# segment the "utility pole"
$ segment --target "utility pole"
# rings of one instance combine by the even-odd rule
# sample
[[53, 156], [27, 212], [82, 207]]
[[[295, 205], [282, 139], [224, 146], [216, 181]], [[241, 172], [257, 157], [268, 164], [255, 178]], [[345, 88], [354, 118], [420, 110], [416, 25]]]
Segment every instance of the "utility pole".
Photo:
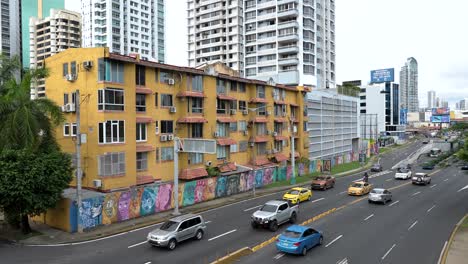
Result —
[[[81, 135], [80, 130], [81, 126], [80, 121], [80, 93], [78, 88], [75, 93], [75, 97], [76, 121], [76, 130], [77, 128], [76, 135], [76, 175], [77, 189], [76, 187], [77, 193], [77, 228], [78, 233], [83, 233], [83, 228], [80, 223], [81, 219], [81, 211], [80, 209], [82, 205], [82, 179], [81, 156]], [[73, 131], [73, 126], [72, 129]]]
[[295, 171], [295, 140], [294, 136], [295, 130], [294, 123], [293, 119], [290, 120], [291, 124], [292, 131], [291, 140], [291, 156], [292, 170], [292, 174], [290, 183], [293, 185], [294, 184], [296, 184]]
[[174, 148], [173, 146], [174, 152], [174, 187], [173, 191], [174, 205], [174, 210], [172, 214], [176, 216], [180, 214], [179, 210], [178, 185], [178, 181], [179, 181], [178, 177], [179, 171], [178, 173], [178, 168], [179, 156], [178, 158], [180, 140], [177, 136], [174, 139]]

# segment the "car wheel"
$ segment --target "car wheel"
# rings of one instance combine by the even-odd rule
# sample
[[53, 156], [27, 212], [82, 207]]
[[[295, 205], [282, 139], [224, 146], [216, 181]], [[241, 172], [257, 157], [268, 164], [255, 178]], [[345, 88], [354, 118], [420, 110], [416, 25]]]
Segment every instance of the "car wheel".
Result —
[[274, 232], [276, 232], [278, 229], [278, 225], [275, 219], [274, 221], [270, 222], [269, 227], [270, 230]]
[[251, 222], [251, 227], [254, 229], [256, 229], [258, 226], [256, 222]]
[[307, 254], [307, 248], [304, 246], [301, 253], [303, 255], [301, 256], [306, 256]]
[[203, 231], [202, 230], [198, 230], [195, 237], [197, 240], [201, 240], [203, 237]]
[[297, 219], [297, 216], [295, 212], [293, 212], [290, 218], [290, 223], [292, 224], [296, 223]]
[[174, 250], [176, 248], [177, 244], [177, 243], [175, 239], [171, 239], [168, 244], [168, 249], [170, 250]]
[[373, 202], [370, 200], [368, 200], [368, 203], [371, 204]]
[[321, 236], [319, 240], [319, 245], [322, 245], [323, 243], [323, 236]]
[[311, 195], [309, 195], [307, 200], [310, 201], [311, 201]]

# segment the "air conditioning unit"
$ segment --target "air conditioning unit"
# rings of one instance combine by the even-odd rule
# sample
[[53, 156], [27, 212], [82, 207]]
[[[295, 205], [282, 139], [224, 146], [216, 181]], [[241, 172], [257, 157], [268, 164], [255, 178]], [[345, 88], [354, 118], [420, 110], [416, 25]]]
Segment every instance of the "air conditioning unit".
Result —
[[93, 186], [96, 188], [101, 188], [102, 186], [102, 181], [98, 179], [94, 179], [96, 180], [93, 180]]
[[161, 135], [160, 138], [161, 143], [162, 142], [166, 142], [167, 140], [167, 135]]
[[83, 64], [83, 69], [84, 67], [87, 71], [88, 70], [93, 67], [93, 61], [84, 61]]
[[66, 80], [72, 82], [76, 80], [77, 79], [77, 75], [73, 74], [67, 74], [66, 76]]
[[76, 110], [75, 104], [71, 103], [69, 103], [65, 105], [66, 111], [67, 112], [75, 112]]
[[167, 83], [170, 85], [175, 85], [175, 80], [173, 79], [167, 79]]
[[176, 113], [176, 108], [177, 107], [174, 106], [170, 107], [170, 113]]
[[231, 109], [230, 112], [231, 115], [235, 115], [236, 114], [236, 110], [235, 109]]
[[254, 142], [250, 142], [250, 147], [254, 147], [255, 145], [255, 143]]
[[244, 136], [248, 136], [248, 131], [246, 130], [244, 131], [243, 132]]
[[266, 111], [266, 116], [270, 116], [272, 114], [271, 111]]
[[278, 133], [277, 132], [273, 132], [273, 136], [276, 136], [274, 137], [278, 136]]
[[61, 111], [63, 112], [67, 112], [66, 107], [66, 105], [62, 105], [64, 106], [61, 106]]
[[244, 110], [242, 111], [243, 115], [248, 115], [248, 110]]
[[215, 138], [219, 137], [220, 135], [220, 133], [218, 132], [214, 132], [213, 135]]
[[170, 141], [174, 140], [174, 135], [173, 134], [169, 134], [168, 136], [167, 134], [167, 140]]

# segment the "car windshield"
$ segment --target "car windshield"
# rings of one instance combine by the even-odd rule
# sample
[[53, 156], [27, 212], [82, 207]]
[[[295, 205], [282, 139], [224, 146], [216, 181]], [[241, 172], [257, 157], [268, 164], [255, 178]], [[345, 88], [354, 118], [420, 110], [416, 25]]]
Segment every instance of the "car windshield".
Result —
[[405, 168], [401, 168], [400, 171], [401, 173], [405, 173], [409, 172], [409, 170]]
[[374, 168], [380, 168], [380, 165], [378, 164], [373, 165]]
[[371, 191], [371, 193], [376, 194], [383, 194], [384, 191], [380, 189], [375, 189]]
[[324, 177], [316, 177], [315, 180], [326, 180], [326, 178]]
[[354, 183], [350, 186], [352, 187], [361, 188], [362, 186], [362, 184], [360, 183]]
[[299, 232], [287, 230], [282, 234], [286, 237], [291, 238], [299, 238], [301, 235], [301, 233]]
[[260, 209], [260, 211], [271, 212], [276, 212], [277, 206], [271, 205], [265, 204], [267, 205], [263, 205]]
[[299, 191], [297, 190], [291, 190], [287, 192], [287, 194], [296, 195], [300, 194], [299, 193]]
[[161, 230], [170, 231], [175, 231], [179, 223], [180, 222], [171, 221], [167, 221], [169, 222], [165, 222], [160, 228]]

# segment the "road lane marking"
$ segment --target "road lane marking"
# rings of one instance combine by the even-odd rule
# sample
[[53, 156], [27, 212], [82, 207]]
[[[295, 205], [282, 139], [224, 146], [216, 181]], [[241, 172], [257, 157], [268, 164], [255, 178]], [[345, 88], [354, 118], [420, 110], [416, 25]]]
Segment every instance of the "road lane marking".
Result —
[[374, 214], [372, 214], [370, 215], [363, 220], [366, 221], [374, 216]]
[[205, 221], [205, 224], [208, 224], [212, 222], [213, 221]]
[[345, 258], [341, 260], [336, 263], [337, 264], [348, 264], [348, 260], [349, 259]]
[[211, 241], [221, 237], [237, 231], [237, 229], [233, 229], [233, 230], [227, 232], [219, 235], [215, 237], [208, 239], [208, 241]]
[[150, 261], [145, 263], [143, 264], [151, 264], [153, 262]]
[[449, 180], [447, 179], [449, 178], [445, 179], [444, 178], [444, 182]]
[[426, 211], [428, 212], [426, 213], [429, 213], [432, 209], [436, 207], [436, 205], [434, 205]]
[[389, 205], [390, 206], [392, 206], [400, 202], [398, 201], [400, 200], [398, 200], [394, 202]]
[[391, 178], [389, 179], [385, 180], [388, 182], [392, 180]]
[[429, 187], [432, 188], [433, 188], [438, 185], [436, 184], [433, 185]]
[[339, 236], [326, 245], [325, 247], [328, 247], [338, 240], [342, 237], [344, 236], [342, 235]]
[[263, 205], [257, 205], [259, 206], [252, 207], [244, 210], [244, 212], [246, 212], [257, 208]]
[[146, 239], [145, 241], [132, 245], [128, 246], [129, 249], [143, 244], [147, 243]]
[[458, 192], [462, 191], [463, 190], [468, 189], [468, 185], [464, 187], [457, 191]]
[[418, 222], [419, 221], [415, 221], [408, 229], [408, 231], [412, 229]]
[[284, 256], [286, 254], [282, 253], [278, 253], [274, 258], [274, 259], [278, 259], [277, 260]]
[[419, 192], [414, 193], [410, 196], [415, 196], [421, 193], [420, 190]]
[[344, 194], [348, 192], [346, 191], [342, 191], [344, 192], [340, 192], [339, 194]]
[[449, 241], [445, 241], [444, 245], [441, 252], [437, 263], [441, 263], [442, 258], [446, 249], [448, 242]]
[[313, 203], [326, 199], [324, 198], [320, 198], [312, 201], [310, 202]]
[[396, 245], [397, 244], [393, 244], [393, 245], [385, 254], [381, 259], [384, 260], [387, 256], [393, 249]]

